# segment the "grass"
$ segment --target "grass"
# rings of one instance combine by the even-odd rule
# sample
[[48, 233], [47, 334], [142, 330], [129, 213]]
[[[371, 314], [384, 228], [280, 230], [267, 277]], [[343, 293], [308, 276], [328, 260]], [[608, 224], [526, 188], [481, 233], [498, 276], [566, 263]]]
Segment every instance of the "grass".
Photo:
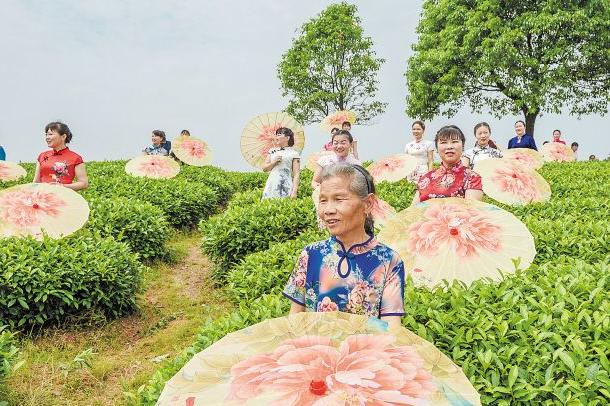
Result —
[[138, 313], [121, 319], [108, 321], [100, 314], [90, 314], [59, 327], [43, 330], [38, 336], [22, 337], [19, 345], [22, 349], [24, 365], [11, 376], [0, 395], [0, 405], [4, 400], [11, 406], [57, 405], [65, 406], [88, 405], [92, 406], [129, 405], [122, 392], [136, 391], [139, 386], [146, 383], [164, 359], [172, 359], [186, 346], [195, 340], [195, 332], [205, 318], [215, 318], [232, 309], [232, 305], [222, 292], [214, 288], [210, 276], [211, 264], [199, 253], [199, 234], [182, 232], [175, 235], [171, 246], [179, 254], [176, 263], [153, 265], [146, 279], [146, 290], [141, 299], [141, 308]]

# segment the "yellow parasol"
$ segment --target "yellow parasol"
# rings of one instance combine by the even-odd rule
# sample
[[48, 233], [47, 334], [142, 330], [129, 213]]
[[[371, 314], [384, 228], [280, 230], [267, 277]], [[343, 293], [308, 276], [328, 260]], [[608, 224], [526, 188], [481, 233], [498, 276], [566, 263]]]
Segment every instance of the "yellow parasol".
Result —
[[167, 156], [155, 155], [143, 155], [128, 161], [125, 167], [125, 171], [132, 176], [141, 177], [147, 177], [155, 179], [164, 178], [168, 179], [176, 176], [180, 170], [180, 165], [175, 161]]
[[0, 161], [0, 181], [12, 181], [20, 179], [26, 176], [27, 174], [26, 170], [18, 164], [8, 161]]
[[342, 110], [331, 114], [324, 118], [320, 124], [320, 129], [327, 134], [333, 129], [331, 128], [337, 128], [341, 129], [343, 123], [348, 121], [352, 125], [356, 122], [357, 118], [356, 114], [352, 111], [348, 110]]
[[513, 148], [515, 149], [510, 149], [502, 153], [504, 158], [511, 159], [517, 161], [517, 162], [530, 167], [534, 169], [539, 169], [544, 165], [544, 160], [542, 154], [535, 150], [527, 148]]
[[379, 235], [379, 240], [398, 251], [405, 264], [405, 271], [412, 276], [416, 284], [434, 287], [444, 280], [459, 280], [468, 285], [475, 280], [483, 278], [500, 279], [502, 273], [515, 272], [517, 267], [524, 270], [530, 265], [536, 253], [533, 237], [525, 225], [512, 214], [493, 205], [474, 200], [454, 198], [442, 198], [429, 200], [415, 205], [400, 212], [386, 224]]
[[384, 158], [377, 161], [368, 167], [367, 169], [376, 182], [386, 181], [389, 182], [397, 182], [405, 178], [415, 170], [417, 166], [415, 158], [408, 154], [401, 153]]
[[314, 172], [317, 168], [317, 162], [322, 156], [334, 154], [334, 152], [332, 151], [321, 151], [312, 154], [308, 156], [306, 167], [307, 168]]
[[550, 142], [542, 146], [542, 154], [544, 158], [544, 161], [551, 162], [575, 162], [575, 153], [571, 148], [564, 144], [556, 142]]
[[475, 164], [474, 171], [481, 175], [484, 193], [495, 200], [502, 203], [514, 205], [524, 205], [530, 203], [542, 202], [548, 200], [551, 195], [551, 188], [547, 181], [535, 170], [531, 168], [520, 164], [512, 160], [504, 158], [497, 158], [480, 161]]
[[286, 127], [291, 129], [294, 134], [294, 144], [293, 148], [300, 153], [303, 149], [305, 144], [305, 137], [302, 125], [296, 121], [293, 117], [283, 112], [274, 112], [261, 115], [248, 122], [241, 135], [240, 146], [242, 154], [247, 161], [255, 167], [261, 169], [268, 155], [268, 151], [272, 148], [276, 130], [281, 127]]
[[78, 193], [66, 187], [57, 184], [35, 183], [31, 183], [14, 186], [0, 191], [0, 236], [7, 237], [19, 235], [23, 236], [30, 235], [41, 240], [44, 232], [52, 238], [61, 238], [77, 231], [85, 224], [89, 215], [89, 206], [85, 199]]
[[172, 147], [172, 151], [177, 158], [186, 164], [198, 167], [211, 164], [212, 159], [212, 154], [206, 142], [196, 138], [188, 136], [180, 136], [175, 139]]
[[474, 406], [481, 405], [479, 395], [460, 368], [432, 344], [401, 326], [388, 326], [386, 322], [358, 315], [336, 312], [302, 313], [266, 320], [251, 327], [230, 334], [196, 355], [167, 383], [156, 406], [218, 406], [222, 405], [269, 406], [355, 405], [385, 406], [396, 405]]

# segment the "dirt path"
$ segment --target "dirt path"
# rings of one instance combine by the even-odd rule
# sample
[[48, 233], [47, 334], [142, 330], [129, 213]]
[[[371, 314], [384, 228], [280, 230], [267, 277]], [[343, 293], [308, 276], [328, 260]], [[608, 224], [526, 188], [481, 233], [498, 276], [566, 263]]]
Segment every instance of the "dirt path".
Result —
[[[121, 319], [108, 322], [94, 315], [95, 325], [81, 326], [75, 329], [52, 329], [33, 339], [24, 339], [21, 344], [26, 364], [12, 376], [8, 383], [9, 391], [9, 405], [30, 406], [48, 405], [75, 406], [127, 405], [123, 392], [134, 391], [148, 380], [159, 366], [162, 359], [171, 358], [194, 341], [197, 329], [205, 318], [216, 318], [233, 307], [218, 289], [214, 289], [210, 277], [210, 264], [198, 249], [199, 237], [195, 234], [177, 234], [172, 245], [180, 254], [180, 260], [176, 264], [155, 266], [147, 278], [147, 287], [142, 299], [142, 307], [139, 313]], [[84, 354], [83, 359], [91, 361], [89, 366], [72, 360], [79, 354]], [[94, 352], [94, 355], [87, 355], [87, 351]]]

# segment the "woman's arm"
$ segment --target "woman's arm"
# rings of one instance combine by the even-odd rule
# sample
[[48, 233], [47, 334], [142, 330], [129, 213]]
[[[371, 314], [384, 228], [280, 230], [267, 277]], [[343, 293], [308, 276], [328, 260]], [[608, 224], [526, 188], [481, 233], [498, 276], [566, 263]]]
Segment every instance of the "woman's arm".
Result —
[[315, 189], [320, 185], [322, 178], [322, 172], [323, 168], [318, 164], [316, 164], [316, 168], [311, 184], [312, 188]]
[[[263, 164], [262, 170], [265, 172], [267, 172], [274, 168], [281, 159], [281, 157], [282, 156], [278, 155], [274, 156], [273, 161], [271, 159], [271, 155], [268, 155], [264, 165]], [[279, 161], [277, 158], [277, 157], [280, 157]]]
[[293, 187], [289, 198], [293, 199], [293, 200], [297, 198], [298, 190], [300, 182], [300, 159], [298, 158], [294, 158], [292, 162], [293, 180]]
[[359, 158], [357, 146], [357, 142], [355, 139], [352, 144], [352, 148], [354, 157], [358, 160], [359, 160]]
[[77, 181], [71, 184], [62, 184], [66, 187], [75, 191], [83, 190], [88, 187], [88, 177], [86, 171], [85, 165], [86, 164], [82, 163], [75, 166], [75, 173]]
[[412, 202], [412, 205], [414, 205], [418, 203], [420, 203], [419, 191], [416, 191]]
[[434, 166], [434, 151], [428, 151], [428, 167], [429, 171], [433, 170]]
[[297, 314], [295, 313], [305, 312], [305, 308], [304, 306], [297, 303], [291, 301], [291, 307], [289, 313], [290, 314]]
[[483, 192], [482, 190], [472, 189], [467, 189], [465, 192], [465, 199], [474, 200], [482, 200], [483, 196]]
[[33, 183], [40, 183], [41, 178], [40, 169], [40, 164], [38, 161], [36, 164], [35, 172], [34, 176]]
[[466, 156], [463, 155], [461, 159], [462, 165], [469, 169], [470, 166], [470, 158]]
[[400, 326], [401, 324], [401, 316], [383, 316], [382, 315], [381, 320], [388, 322], [389, 325]]

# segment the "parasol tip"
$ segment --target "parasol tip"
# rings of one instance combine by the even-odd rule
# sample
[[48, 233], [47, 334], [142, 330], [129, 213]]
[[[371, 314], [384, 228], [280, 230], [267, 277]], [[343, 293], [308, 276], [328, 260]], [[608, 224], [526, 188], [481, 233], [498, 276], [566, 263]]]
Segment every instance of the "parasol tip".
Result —
[[309, 390], [312, 394], [317, 395], [324, 395], [327, 391], [328, 388], [325, 381], [315, 381], [311, 380]]

